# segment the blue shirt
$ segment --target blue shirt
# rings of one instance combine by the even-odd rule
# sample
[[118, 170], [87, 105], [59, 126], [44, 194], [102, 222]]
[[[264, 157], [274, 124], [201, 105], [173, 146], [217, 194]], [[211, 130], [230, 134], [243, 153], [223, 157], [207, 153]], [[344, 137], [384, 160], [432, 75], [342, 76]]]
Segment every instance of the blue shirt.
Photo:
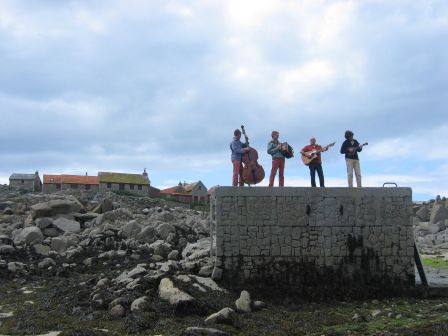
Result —
[[241, 161], [242, 157], [242, 156], [244, 152], [243, 148], [247, 147], [248, 145], [247, 143], [243, 144], [240, 140], [238, 140], [235, 138], [232, 139], [234, 140], [230, 143], [231, 155], [231, 160], [234, 161], [236, 160]]

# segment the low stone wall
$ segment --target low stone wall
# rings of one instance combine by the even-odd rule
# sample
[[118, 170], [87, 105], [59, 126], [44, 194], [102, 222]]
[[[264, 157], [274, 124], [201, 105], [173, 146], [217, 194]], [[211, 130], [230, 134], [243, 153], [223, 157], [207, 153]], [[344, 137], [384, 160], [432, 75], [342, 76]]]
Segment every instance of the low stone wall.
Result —
[[229, 282], [257, 284], [261, 286], [294, 286], [305, 287], [318, 285], [343, 286], [373, 285], [404, 286], [414, 285], [414, 243], [412, 223], [412, 192], [410, 188], [280, 188], [260, 187], [244, 188], [232, 187], [218, 187], [211, 200], [212, 238], [216, 240], [216, 258], [213, 276]]

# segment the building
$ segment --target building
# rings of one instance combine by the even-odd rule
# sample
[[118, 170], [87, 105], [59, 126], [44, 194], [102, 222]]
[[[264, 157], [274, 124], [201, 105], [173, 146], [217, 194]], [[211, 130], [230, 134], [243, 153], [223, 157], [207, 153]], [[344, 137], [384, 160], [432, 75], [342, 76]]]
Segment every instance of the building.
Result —
[[126, 191], [137, 194], [146, 196], [150, 195], [150, 181], [147, 174], [145, 169], [143, 173], [141, 174], [115, 173], [115, 172], [98, 172], [99, 186], [99, 190], [103, 192], [104, 191], [110, 191], [117, 190]]
[[86, 175], [43, 175], [43, 185], [42, 192], [47, 193], [51, 193], [60, 191], [65, 190], [71, 190], [88, 191], [99, 192], [99, 187], [98, 176], [88, 176], [86, 172]]
[[185, 203], [208, 203], [208, 191], [204, 184], [200, 181], [188, 184], [184, 182], [184, 183], [181, 182], [176, 186], [170, 188], [164, 189], [160, 191], [161, 194]]
[[39, 175], [38, 171], [37, 171], [33, 174], [24, 174], [14, 173], [10, 176], [9, 181], [9, 186], [14, 189], [18, 189], [27, 190], [35, 192], [40, 192], [42, 189], [42, 182]]

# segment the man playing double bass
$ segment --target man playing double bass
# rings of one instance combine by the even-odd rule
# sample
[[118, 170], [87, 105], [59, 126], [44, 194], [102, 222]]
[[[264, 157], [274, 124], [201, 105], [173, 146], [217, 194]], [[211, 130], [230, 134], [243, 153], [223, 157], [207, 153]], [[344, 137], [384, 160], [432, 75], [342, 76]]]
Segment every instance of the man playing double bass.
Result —
[[269, 180], [269, 185], [271, 188], [274, 184], [274, 180], [276, 175], [277, 169], [279, 172], [279, 186], [284, 186], [284, 175], [285, 161], [285, 157], [280, 150], [281, 145], [278, 139], [279, 137], [279, 131], [272, 131], [271, 135], [272, 139], [267, 146], [267, 153], [272, 156], [272, 167]]
[[243, 186], [244, 184], [242, 177], [243, 166], [242, 165], [242, 155], [248, 151], [249, 151], [248, 143], [248, 139], [246, 137], [246, 143], [243, 144], [240, 140], [241, 136], [241, 132], [238, 128], [234, 132], [234, 138], [230, 144], [231, 154], [231, 159], [233, 166], [233, 173], [232, 186]]
[[302, 148], [301, 154], [306, 156], [306, 153], [315, 150], [316, 152], [316, 157], [309, 162], [308, 165], [310, 171], [311, 183], [311, 187], [316, 187], [315, 174], [318, 173], [320, 187], [325, 187], [324, 182], [324, 176], [322, 167], [321, 152], [328, 150], [328, 146], [324, 148], [316, 143], [316, 140], [313, 136], [310, 140], [310, 144]]

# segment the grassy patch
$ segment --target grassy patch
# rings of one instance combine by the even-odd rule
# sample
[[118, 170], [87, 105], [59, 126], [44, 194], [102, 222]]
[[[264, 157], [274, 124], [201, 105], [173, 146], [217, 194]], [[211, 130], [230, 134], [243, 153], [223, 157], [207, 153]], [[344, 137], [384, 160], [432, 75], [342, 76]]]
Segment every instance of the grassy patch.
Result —
[[423, 257], [423, 264], [426, 266], [438, 268], [448, 268], [448, 261], [440, 258], [432, 257]]

